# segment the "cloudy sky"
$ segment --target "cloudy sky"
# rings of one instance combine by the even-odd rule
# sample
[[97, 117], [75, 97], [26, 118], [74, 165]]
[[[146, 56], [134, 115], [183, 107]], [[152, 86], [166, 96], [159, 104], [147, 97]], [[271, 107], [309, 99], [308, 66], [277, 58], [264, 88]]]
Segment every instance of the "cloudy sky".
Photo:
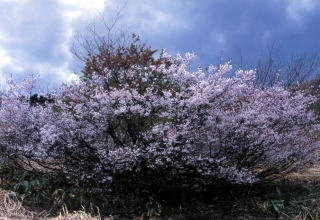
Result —
[[0, 0], [0, 86], [5, 83], [7, 77], [11, 75], [19, 80], [30, 74], [40, 75], [40, 82], [47, 86], [55, 86], [62, 82], [66, 82], [75, 78], [74, 72], [81, 70], [79, 64], [74, 58], [70, 49], [74, 41], [74, 36], [85, 32], [88, 24], [99, 20], [99, 16], [104, 15], [107, 22], [114, 17], [115, 13], [121, 8], [119, 25], [130, 32], [135, 32], [154, 48], [165, 48], [172, 54], [193, 51], [198, 55], [197, 65], [203, 66], [223, 60], [230, 59], [235, 63], [239, 62], [239, 56], [248, 65], [255, 62], [267, 48], [276, 43], [282, 59], [304, 52], [316, 52], [320, 47], [320, 1], [316, 0], [124, 0]]

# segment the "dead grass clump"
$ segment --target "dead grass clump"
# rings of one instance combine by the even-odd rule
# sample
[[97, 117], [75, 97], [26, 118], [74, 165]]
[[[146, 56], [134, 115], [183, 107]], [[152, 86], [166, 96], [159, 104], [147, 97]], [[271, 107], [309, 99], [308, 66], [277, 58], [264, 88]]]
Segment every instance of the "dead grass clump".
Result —
[[45, 220], [43, 219], [52, 220], [100, 220], [100, 217], [94, 217], [84, 211], [80, 211], [69, 213], [65, 208], [59, 216], [49, 218], [46, 213], [42, 213], [30, 211], [23, 207], [21, 201], [19, 200], [14, 192], [0, 189], [0, 220], [14, 219], [17, 220]]
[[26, 209], [22, 206], [22, 202], [19, 200], [14, 192], [5, 190], [0, 190], [0, 219], [43, 219], [44, 216], [40, 213], [41, 214], [33, 212], [32, 212]]
[[286, 179], [291, 182], [295, 182], [297, 183], [301, 182], [306, 183], [320, 183], [320, 165], [317, 165], [305, 171], [302, 171], [290, 174], [286, 176]]
[[98, 217], [94, 217], [87, 213], [83, 211], [76, 211], [78, 212], [66, 213], [60, 214], [59, 216], [54, 218], [50, 218], [50, 220], [99, 220], [102, 218]]

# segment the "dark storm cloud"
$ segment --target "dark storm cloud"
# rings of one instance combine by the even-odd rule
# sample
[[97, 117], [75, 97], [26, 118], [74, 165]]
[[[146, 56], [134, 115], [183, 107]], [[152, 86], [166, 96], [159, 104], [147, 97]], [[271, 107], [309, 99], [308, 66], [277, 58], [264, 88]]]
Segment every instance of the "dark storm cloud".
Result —
[[[295, 54], [313, 51], [319, 49], [320, 28], [320, 3], [316, 0], [270, 0], [266, 1], [254, 0], [160, 0], [156, 1], [144, 0], [130, 0], [126, 1], [104, 0], [0, 0], [0, 83], [4, 81], [4, 74], [14, 73], [19, 77], [32, 73], [40, 74], [43, 82], [60, 82], [71, 78], [74, 62], [70, 50], [74, 33], [85, 33], [85, 27], [93, 17], [88, 16], [89, 8], [103, 10], [107, 21], [110, 21], [115, 14], [117, 8], [122, 7], [119, 25], [131, 32], [136, 32], [155, 48], [165, 48], [172, 54], [194, 51], [198, 56], [197, 64], [204, 66], [213, 63], [217, 63], [219, 59], [226, 60], [231, 59], [235, 63], [239, 62], [240, 55], [246, 64], [255, 63], [265, 50], [275, 42], [280, 49], [282, 59], [288, 58]], [[98, 14], [95, 20], [99, 22]]]
[[[307, 0], [298, 1], [292, 0], [285, 1], [277, 0], [264, 1], [248, 0], [230, 0], [226, 1], [222, 0], [204, 0], [200, 1], [176, 1], [175, 7], [170, 7], [168, 2], [152, 3], [144, 2], [144, 4], [149, 4], [161, 11], [170, 15], [174, 15], [173, 18], [161, 23], [157, 28], [162, 31], [156, 32], [148, 27], [144, 28], [143, 24], [134, 23], [134, 26], [140, 28], [143, 36], [155, 46], [162, 48], [166, 48], [173, 53], [191, 51], [195, 51], [199, 58], [201, 63], [206, 65], [216, 61], [221, 56], [226, 59], [232, 58], [236, 61], [241, 56], [248, 62], [256, 62], [256, 60], [267, 47], [274, 43], [279, 47], [284, 58], [297, 53], [314, 50], [319, 48], [318, 39], [320, 35], [320, 13], [320, 4], [315, 1]], [[171, 22], [178, 22], [183, 21], [182, 28], [178, 25], [174, 28], [169, 28], [172, 26]], [[128, 7], [127, 10], [132, 10], [132, 7]], [[189, 8], [185, 3], [189, 3]]]

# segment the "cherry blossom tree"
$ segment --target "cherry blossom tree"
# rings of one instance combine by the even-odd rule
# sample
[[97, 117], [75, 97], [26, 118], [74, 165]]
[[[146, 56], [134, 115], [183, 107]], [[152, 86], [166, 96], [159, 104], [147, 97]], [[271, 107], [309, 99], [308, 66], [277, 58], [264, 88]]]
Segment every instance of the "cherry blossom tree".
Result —
[[[255, 83], [255, 72], [239, 70], [232, 77], [228, 77], [232, 67], [227, 63], [218, 67], [210, 66], [206, 72], [201, 69], [190, 71], [190, 63], [196, 55], [189, 53], [172, 57], [164, 51], [159, 59], [165, 62], [134, 65], [118, 71], [116, 75], [113, 69], [104, 68], [102, 73], [91, 71], [89, 79], [62, 86], [58, 92], [50, 96], [54, 101], [39, 105], [31, 105], [26, 95], [34, 83], [32, 78], [19, 85], [11, 80], [6, 94], [2, 96], [0, 115], [0, 145], [9, 155], [22, 163], [62, 172], [80, 182], [96, 182], [103, 185], [106, 189], [120, 177], [133, 178], [141, 178], [145, 181], [163, 186], [169, 183], [186, 184], [199, 189], [207, 184], [220, 183], [238, 183], [245, 184], [260, 181], [296, 170], [306, 169], [318, 159], [316, 153], [320, 146], [316, 134], [319, 130], [319, 123], [308, 107], [316, 99], [299, 91], [289, 90], [279, 83], [266, 88], [260, 87]], [[99, 66], [103, 59], [97, 59], [95, 65]]]

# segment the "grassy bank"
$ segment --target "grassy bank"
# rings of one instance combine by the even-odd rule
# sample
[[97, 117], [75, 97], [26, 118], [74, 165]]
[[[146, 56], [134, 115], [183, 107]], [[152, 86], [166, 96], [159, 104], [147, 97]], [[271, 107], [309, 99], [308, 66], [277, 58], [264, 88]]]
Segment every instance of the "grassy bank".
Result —
[[[181, 190], [174, 190], [161, 195], [151, 196], [148, 201], [144, 203], [138, 198], [129, 198], [131, 195], [107, 195], [109, 200], [114, 200], [113, 205], [105, 206], [105, 209], [98, 208], [99, 204], [92, 200], [90, 208], [89, 203], [82, 202], [83, 207], [77, 210], [76, 206], [70, 206], [71, 202], [79, 199], [78, 195], [72, 200], [66, 196], [59, 203], [54, 196], [48, 187], [40, 187], [41, 183], [34, 180], [33, 186], [30, 185], [31, 179], [20, 181], [28, 187], [30, 192], [21, 190], [21, 182], [18, 188], [16, 183], [16, 192], [10, 191], [9, 189], [0, 191], [0, 217], [10, 219], [103, 219], [208, 219], [295, 219], [299, 220], [308, 219], [320, 219], [320, 179], [319, 175], [320, 169], [316, 167], [304, 173], [296, 173], [275, 182], [266, 182], [248, 186], [215, 186], [209, 189], [205, 192], [189, 192]], [[1, 185], [5, 186], [3, 180]]]

